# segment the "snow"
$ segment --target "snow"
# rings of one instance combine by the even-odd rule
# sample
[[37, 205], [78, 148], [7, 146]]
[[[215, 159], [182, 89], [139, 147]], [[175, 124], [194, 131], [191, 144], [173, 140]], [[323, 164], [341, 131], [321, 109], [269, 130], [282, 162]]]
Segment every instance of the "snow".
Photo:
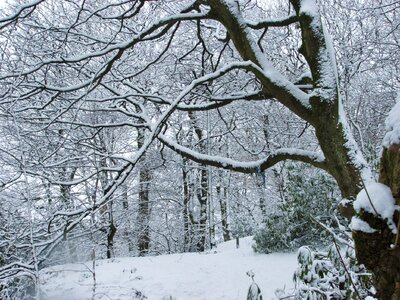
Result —
[[350, 224], [349, 225], [350, 229], [354, 231], [360, 231], [368, 233], [372, 233], [378, 231], [374, 229], [368, 224], [368, 223], [362, 220], [355, 216], [352, 219]]
[[301, 3], [300, 13], [303, 14], [305, 14], [309, 16], [314, 18], [314, 17], [318, 18], [319, 17], [319, 13], [318, 6], [315, 0], [302, 0]]
[[385, 135], [383, 141], [383, 146], [387, 148], [388, 148], [392, 145], [396, 144], [400, 144], [400, 91], [399, 93], [398, 100], [394, 107], [390, 111], [388, 116], [385, 121], [387, 133]]
[[[352, 204], [356, 212], [359, 213], [361, 209], [375, 215], [387, 220], [389, 228], [391, 228], [394, 233], [398, 232], [393, 221], [393, 216], [396, 209], [395, 202], [391, 191], [389, 187], [381, 183], [372, 183], [367, 185], [364, 189], [360, 191], [356, 198], [356, 201]], [[359, 222], [355, 220], [355, 225], [359, 224]]]
[[351, 130], [346, 118], [346, 115], [344, 111], [342, 100], [339, 93], [338, 105], [339, 115], [339, 122], [343, 128], [346, 140], [347, 141], [345, 145], [349, 150], [349, 154], [353, 164], [358, 167], [361, 172], [361, 176], [363, 181], [365, 185], [369, 185], [370, 183], [374, 183], [374, 177], [370, 168], [362, 153], [359, 148], [357, 143], [354, 138]]
[[235, 170], [242, 169], [242, 170], [251, 169], [257, 169], [264, 170], [266, 165], [273, 164], [272, 160], [278, 156], [288, 156], [284, 159], [294, 159], [301, 160], [301, 158], [317, 163], [321, 163], [324, 162], [325, 158], [321, 153], [295, 148], [282, 148], [275, 151], [271, 151], [266, 158], [253, 161], [238, 161], [225, 157], [203, 154], [190, 149], [177, 143], [165, 135], [159, 133], [158, 137], [162, 142], [179, 153], [183, 153], [188, 156], [193, 160], [201, 161], [201, 162]]
[[252, 68], [255, 72], [252, 73], [260, 72], [263, 75], [274, 89], [277, 88], [281, 90], [286, 92], [289, 96], [293, 97], [299, 104], [306, 108], [310, 107], [309, 99], [309, 95], [303, 91], [290, 81], [274, 67], [271, 61], [267, 59], [263, 52], [262, 53], [257, 44], [252, 36], [252, 34], [247, 25], [247, 22], [241, 15], [239, 7], [236, 1], [225, 0], [223, 1], [231, 14], [233, 16], [243, 29], [243, 34], [245, 34], [250, 46], [252, 51], [256, 57], [257, 62], [260, 67], [254, 64], [253, 68]]
[[[96, 261], [95, 273], [97, 285], [94, 299], [131, 299], [135, 291], [139, 291], [149, 299], [176, 299], [207, 299], [211, 300], [224, 299], [245, 299], [252, 280], [245, 272], [251, 271], [255, 274], [254, 280], [263, 293], [263, 299], [278, 299], [273, 292], [277, 289], [285, 289], [288, 293], [293, 289], [292, 276], [297, 266], [296, 253], [255, 254], [251, 246], [253, 242], [251, 237], [240, 239], [240, 248], [236, 250], [236, 241], [230, 241], [219, 245], [217, 249], [206, 253], [190, 253], [154, 256], [148, 257], [120, 258]], [[41, 271], [41, 295], [44, 300], [56, 299], [60, 300], [75, 299], [92, 299], [93, 277], [91, 271], [92, 261], [85, 264], [73, 264], [51, 267]]]

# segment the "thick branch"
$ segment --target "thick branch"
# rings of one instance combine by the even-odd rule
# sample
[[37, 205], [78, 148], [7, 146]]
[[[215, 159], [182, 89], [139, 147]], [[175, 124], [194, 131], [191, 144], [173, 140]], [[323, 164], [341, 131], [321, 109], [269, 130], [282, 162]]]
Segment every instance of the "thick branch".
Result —
[[226, 28], [236, 48], [243, 59], [252, 62], [262, 70], [258, 72], [253, 72], [261, 82], [266, 93], [272, 95], [280, 102], [304, 120], [311, 122], [311, 116], [309, 102], [309, 96], [291, 82], [277, 70], [274, 67], [266, 58], [264, 54], [258, 49], [257, 44], [249, 31], [248, 25], [241, 15], [239, 8], [236, 2], [223, 0], [209, 0], [211, 11], [210, 16], [223, 24]]
[[171, 140], [164, 135], [160, 134], [158, 138], [161, 142], [174, 151], [182, 156], [198, 163], [243, 173], [255, 173], [263, 171], [284, 160], [294, 160], [310, 164], [321, 169], [326, 170], [326, 167], [324, 161], [324, 157], [320, 154], [311, 151], [289, 148], [282, 148], [270, 153], [266, 158], [250, 162], [246, 162], [236, 161], [232, 159], [218, 156], [205, 155], [192, 150], [177, 143]]
[[249, 27], [253, 29], [262, 29], [270, 27], [284, 27], [295, 23], [298, 22], [298, 18], [296, 15], [292, 15], [285, 18], [273, 20], [266, 20], [258, 22], [255, 22], [247, 21], [248, 28]]
[[336, 64], [332, 46], [330, 42], [329, 36], [322, 22], [318, 6], [315, 0], [290, 0], [297, 13], [302, 33], [302, 44], [300, 48], [300, 51], [306, 59], [311, 71], [315, 89], [314, 94], [321, 97], [321, 100], [328, 101], [334, 101], [337, 97], [337, 92]]

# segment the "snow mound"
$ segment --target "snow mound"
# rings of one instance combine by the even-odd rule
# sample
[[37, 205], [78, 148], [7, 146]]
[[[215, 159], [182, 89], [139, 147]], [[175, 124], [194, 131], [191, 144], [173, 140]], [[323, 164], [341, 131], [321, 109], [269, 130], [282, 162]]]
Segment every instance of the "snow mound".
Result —
[[[234, 240], [218, 245], [217, 249], [204, 253], [189, 253], [146, 257], [120, 258], [105, 260], [99, 260], [95, 262], [95, 272], [93, 272], [93, 262], [88, 262], [84, 264], [71, 264], [52, 267], [41, 270], [41, 299], [48, 300], [52, 299], [63, 300], [106, 299], [155, 299], [198, 300], [202, 299], [211, 300], [246, 299], [247, 293], [252, 281], [245, 273], [251, 271], [255, 274], [254, 279], [259, 286], [263, 294], [263, 299], [277, 299], [274, 293], [276, 289], [285, 289], [289, 293], [293, 288], [292, 275], [297, 266], [296, 253], [257, 254], [252, 251], [252, 237], [240, 239], [238, 250]], [[94, 273], [97, 281], [94, 289]], [[148, 298], [140, 298], [141, 295]]]
[[378, 231], [374, 229], [368, 224], [368, 223], [355, 216], [353, 218], [352, 216], [351, 222], [349, 225], [350, 229], [354, 231], [359, 231], [367, 233], [372, 233]]
[[[353, 204], [354, 209], [358, 214], [362, 209], [365, 211], [378, 216], [383, 219], [387, 220], [389, 228], [391, 228], [395, 234], [397, 230], [393, 220], [393, 216], [396, 209], [395, 200], [389, 187], [381, 183], [373, 183], [368, 185], [358, 193], [356, 200]], [[353, 223], [352, 219], [352, 230], [358, 230], [367, 232], [371, 232], [370, 229], [365, 228], [360, 222], [355, 219]]]
[[396, 144], [400, 144], [400, 92], [399, 94], [399, 100], [391, 110], [385, 122], [386, 126], [387, 133], [386, 133], [382, 143], [384, 147], [388, 148], [392, 145]]

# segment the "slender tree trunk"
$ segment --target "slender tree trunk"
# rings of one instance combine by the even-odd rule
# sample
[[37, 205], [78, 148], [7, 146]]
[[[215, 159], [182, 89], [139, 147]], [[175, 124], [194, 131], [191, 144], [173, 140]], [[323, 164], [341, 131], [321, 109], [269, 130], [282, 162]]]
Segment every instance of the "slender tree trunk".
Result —
[[129, 214], [129, 202], [128, 191], [128, 187], [125, 183], [122, 187], [123, 188], [122, 201], [122, 208], [125, 213], [127, 217], [127, 221], [123, 233], [124, 238], [126, 241], [128, 248], [128, 253], [130, 256], [133, 251], [134, 247], [132, 240], [132, 236], [133, 236], [131, 225], [130, 218], [128, 218]]
[[207, 229], [207, 215], [208, 193], [208, 173], [205, 166], [201, 166], [203, 167], [200, 172], [200, 189], [197, 194], [198, 194], [198, 199], [200, 206], [200, 213], [198, 223], [198, 229], [199, 239], [197, 243], [197, 251], [201, 252], [205, 250], [206, 243]]
[[[198, 239], [196, 245], [196, 250], [201, 252], [205, 250], [207, 233], [207, 208], [209, 200], [209, 176], [206, 165], [201, 165], [200, 176], [200, 188], [197, 192], [197, 198], [200, 205], [200, 213], [199, 218], [197, 222], [198, 232]], [[189, 112], [188, 115], [192, 123], [195, 135], [196, 135], [202, 152], [206, 151], [203, 139], [204, 138], [202, 130], [198, 124], [195, 116], [193, 112]], [[213, 234], [210, 232], [210, 236]]]
[[266, 218], [267, 214], [266, 208], [265, 189], [265, 176], [263, 172], [262, 173], [258, 173], [254, 174], [256, 183], [256, 189], [258, 194], [259, 200], [259, 205], [261, 212], [263, 218]]
[[228, 195], [227, 194], [227, 187], [222, 185], [224, 171], [220, 169], [219, 174], [219, 183], [216, 187], [216, 191], [219, 203], [221, 215], [221, 223], [224, 241], [229, 241], [231, 238], [230, 230], [228, 220], [228, 216], [227, 199]]
[[149, 189], [151, 177], [150, 171], [145, 168], [141, 168], [139, 176], [140, 186], [139, 196], [138, 213], [138, 224], [139, 228], [138, 237], [138, 243], [139, 255], [142, 256], [146, 255], [149, 252], [150, 238], [149, 222], [150, 216], [150, 208]]
[[183, 158], [182, 176], [183, 184], [183, 210], [184, 244], [184, 252], [190, 251], [191, 237], [191, 225], [189, 213], [190, 195], [190, 185], [188, 176], [187, 163], [187, 159]]
[[[138, 241], [137, 243], [139, 252], [139, 256], [144, 256], [148, 253], [150, 244], [150, 230], [149, 226], [150, 218], [150, 213], [151, 209], [150, 204], [150, 183], [152, 178], [152, 174], [150, 169], [146, 165], [145, 157], [141, 160], [142, 164], [140, 167], [139, 174], [139, 188], [138, 211], [137, 223], [138, 225]], [[138, 132], [138, 145], [139, 149], [143, 144], [144, 140], [144, 132], [139, 129]]]
[[[64, 206], [68, 209], [72, 209], [74, 206], [74, 202], [72, 196], [72, 189], [70, 185], [60, 185], [60, 196]], [[71, 262], [76, 262], [78, 259], [75, 242], [69, 238], [67, 234], [64, 235], [64, 237], [67, 250], [68, 248], [69, 260]], [[68, 168], [62, 168], [62, 170], [61, 177], [62, 177], [64, 181], [71, 181], [74, 179], [75, 175], [76, 169], [74, 168], [68, 172]]]
[[108, 215], [109, 221], [108, 225], [107, 238], [107, 252], [106, 254], [108, 259], [113, 257], [114, 255], [114, 237], [116, 233], [117, 229], [114, 224], [113, 217], [112, 202], [110, 202], [108, 206], [109, 206]]

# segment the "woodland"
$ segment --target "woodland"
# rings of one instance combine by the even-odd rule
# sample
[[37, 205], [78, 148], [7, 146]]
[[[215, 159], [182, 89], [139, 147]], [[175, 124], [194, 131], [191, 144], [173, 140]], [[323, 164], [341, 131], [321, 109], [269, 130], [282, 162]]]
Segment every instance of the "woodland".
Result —
[[400, 0], [22, 0], [8, 0], [0, 5], [0, 299], [38, 299], [38, 285], [41, 270], [50, 266], [99, 259], [210, 251], [219, 243], [254, 235], [256, 252], [267, 253], [299, 250], [298, 260], [300, 267], [294, 275], [297, 289], [291, 299], [400, 299], [400, 243], [398, 239], [400, 190]]

